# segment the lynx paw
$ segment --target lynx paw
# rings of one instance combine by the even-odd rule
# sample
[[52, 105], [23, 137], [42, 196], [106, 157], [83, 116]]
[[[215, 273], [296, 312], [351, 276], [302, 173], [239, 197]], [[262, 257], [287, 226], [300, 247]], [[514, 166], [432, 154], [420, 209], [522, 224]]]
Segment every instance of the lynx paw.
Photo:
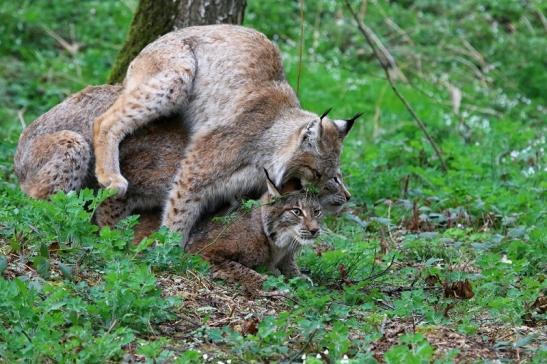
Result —
[[112, 189], [116, 191], [116, 197], [122, 197], [126, 194], [128, 187], [128, 182], [122, 175], [118, 174], [105, 175], [97, 174], [97, 178], [100, 185], [105, 188]]

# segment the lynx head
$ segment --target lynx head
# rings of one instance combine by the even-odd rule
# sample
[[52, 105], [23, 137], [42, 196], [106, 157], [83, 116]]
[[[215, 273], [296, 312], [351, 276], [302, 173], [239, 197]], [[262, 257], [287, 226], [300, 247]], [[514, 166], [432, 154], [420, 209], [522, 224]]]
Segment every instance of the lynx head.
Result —
[[327, 181], [320, 191], [319, 194], [320, 203], [325, 213], [330, 214], [336, 214], [340, 212], [345, 204], [348, 202], [351, 197], [351, 195], [344, 184], [342, 178], [341, 174], [339, 171], [336, 175]]
[[262, 219], [264, 231], [272, 243], [279, 248], [288, 248], [294, 250], [306, 245], [312, 244], [315, 238], [319, 236], [320, 232], [320, 223], [322, 211], [318, 196], [303, 190], [290, 192], [281, 194], [275, 185], [270, 179], [266, 171], [268, 190], [263, 199], [262, 212]]
[[[326, 183], [337, 175], [339, 168], [339, 159], [343, 141], [351, 129], [355, 121], [361, 114], [359, 113], [352, 118], [347, 120], [331, 120], [326, 117], [330, 109], [321, 116], [308, 122], [299, 132], [296, 143], [293, 143], [294, 149], [286, 164], [286, 168], [283, 175], [284, 182], [292, 178], [298, 178], [303, 186], [313, 184], [321, 188], [326, 185]], [[278, 184], [281, 182], [276, 180]]]

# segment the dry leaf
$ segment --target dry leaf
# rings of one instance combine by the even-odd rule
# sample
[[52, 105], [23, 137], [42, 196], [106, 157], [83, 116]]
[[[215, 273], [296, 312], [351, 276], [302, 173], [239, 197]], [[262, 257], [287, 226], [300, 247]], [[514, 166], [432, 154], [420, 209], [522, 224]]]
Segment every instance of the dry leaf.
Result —
[[243, 322], [241, 329], [241, 334], [244, 335], [250, 334], [255, 335], [258, 331], [258, 327], [259, 319], [255, 317], [253, 317]]
[[471, 284], [468, 280], [463, 281], [459, 281], [451, 283], [446, 282], [443, 284], [444, 288], [444, 295], [448, 298], [471, 299], [474, 295]]
[[425, 282], [429, 285], [427, 286], [433, 286], [440, 282], [440, 280], [438, 276], [436, 275], [429, 275], [425, 278]]
[[327, 251], [332, 250], [332, 246], [327, 243], [323, 242], [320, 242], [316, 244], [315, 243], [314, 248], [313, 248], [316, 255], [317, 256], [322, 256], [323, 253]]
[[547, 297], [541, 294], [534, 302], [526, 311], [522, 316], [524, 323], [528, 326], [532, 327], [541, 326], [545, 325], [546, 320], [541, 317], [547, 312]]

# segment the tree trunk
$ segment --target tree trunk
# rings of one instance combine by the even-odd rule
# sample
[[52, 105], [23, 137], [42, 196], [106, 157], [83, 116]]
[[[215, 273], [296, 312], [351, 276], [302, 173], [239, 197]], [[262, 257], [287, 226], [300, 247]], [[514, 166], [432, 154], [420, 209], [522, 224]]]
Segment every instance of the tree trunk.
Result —
[[193, 25], [220, 24], [220, 23], [241, 24], [243, 20], [244, 11], [246, 4], [246, 0], [140, 0], [125, 43], [119, 53], [112, 69], [108, 82], [112, 84], [123, 82], [128, 65], [145, 46], [162, 35], [174, 30]]

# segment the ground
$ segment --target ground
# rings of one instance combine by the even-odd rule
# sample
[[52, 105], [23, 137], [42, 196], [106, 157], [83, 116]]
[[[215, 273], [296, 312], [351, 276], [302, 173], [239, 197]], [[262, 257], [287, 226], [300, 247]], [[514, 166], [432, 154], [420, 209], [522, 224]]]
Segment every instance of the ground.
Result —
[[[64, 1], [50, 2], [0, 3], [0, 122], [0, 206], [0, 362], [256, 362], [357, 363], [383, 361], [390, 363], [453, 362], [546, 362], [546, 337], [545, 140], [545, 63], [547, 48], [545, 6], [541, 1], [518, 2], [489, 0], [452, 2], [428, 1], [354, 1], [350, 2], [390, 50], [409, 83], [397, 83], [442, 150], [449, 171], [443, 173], [432, 148], [392, 90], [341, 1], [307, 1], [301, 18], [298, 2], [249, 2], [244, 23], [263, 31], [281, 47], [289, 81], [297, 89], [304, 108], [320, 113], [332, 106], [334, 118], [349, 117], [358, 111], [364, 112], [345, 143], [341, 161], [344, 177], [353, 198], [341, 215], [327, 219], [319, 244], [303, 252], [298, 263], [313, 282], [270, 277], [264, 288], [286, 290], [286, 294], [271, 298], [250, 298], [238, 285], [210, 279], [207, 265], [197, 257], [183, 254], [178, 246], [179, 237], [163, 230], [134, 245], [132, 228], [139, 217], [131, 217], [115, 229], [99, 229], [90, 222], [94, 207], [109, 194], [89, 191], [54, 195], [50, 201], [33, 201], [21, 193], [13, 172], [12, 157], [22, 128], [71, 93], [105, 81], [127, 31], [136, 1]], [[301, 21], [305, 27], [301, 73], [298, 78]]]

